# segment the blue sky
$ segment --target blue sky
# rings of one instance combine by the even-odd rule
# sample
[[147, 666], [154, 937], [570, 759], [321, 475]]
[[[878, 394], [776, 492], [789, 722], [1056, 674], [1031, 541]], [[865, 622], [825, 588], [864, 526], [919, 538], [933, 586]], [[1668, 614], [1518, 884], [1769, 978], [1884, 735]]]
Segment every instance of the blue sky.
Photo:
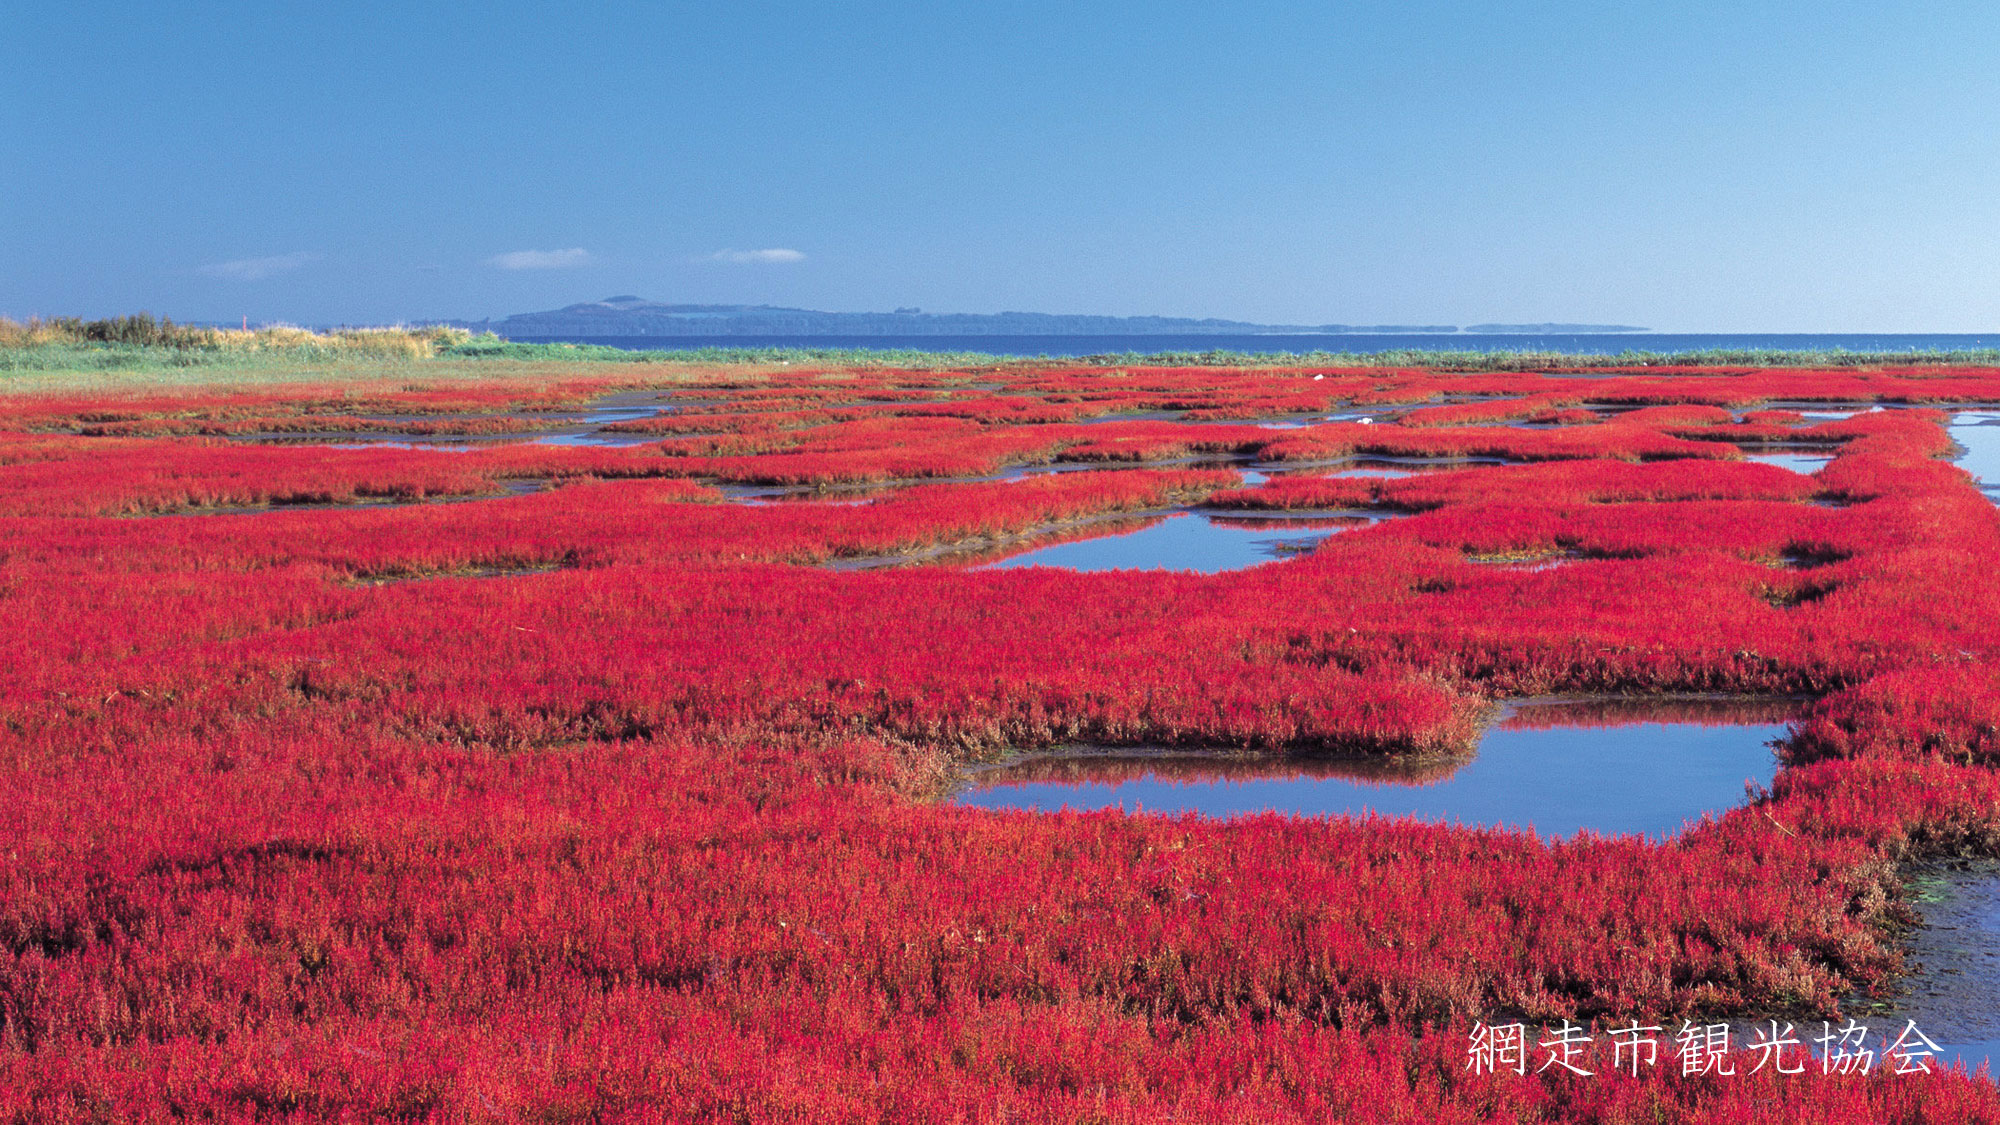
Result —
[[0, 314], [109, 314], [143, 308], [184, 319], [364, 322], [506, 314], [626, 293], [686, 302], [767, 303], [840, 310], [1034, 311], [1219, 316], [1278, 323], [1596, 320], [1682, 331], [1995, 331], [2000, 317], [2000, 5], [1839, 3], [1186, 3], [264, 4], [16, 3], [0, 90]]

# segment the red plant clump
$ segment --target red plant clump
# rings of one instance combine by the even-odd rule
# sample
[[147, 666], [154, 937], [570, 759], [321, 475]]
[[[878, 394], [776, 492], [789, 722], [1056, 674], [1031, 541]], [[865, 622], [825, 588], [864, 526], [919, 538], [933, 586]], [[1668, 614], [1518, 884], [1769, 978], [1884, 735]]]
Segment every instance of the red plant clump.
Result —
[[109, 393], [93, 395], [17, 395], [0, 404], [0, 424], [10, 429], [78, 431], [87, 427], [151, 422], [224, 423], [241, 420], [289, 418], [301, 422], [352, 420], [352, 416], [385, 415], [421, 416], [563, 411], [631, 384], [595, 377], [572, 376], [557, 383], [540, 380], [488, 381], [473, 385], [299, 384], [249, 390], [212, 390], [198, 387], [176, 392]]
[[724, 495], [709, 487], [679, 480], [608, 483], [582, 482], [553, 490], [480, 502], [197, 516], [171, 520], [0, 520], [6, 559], [45, 567], [117, 568], [153, 572], [263, 569], [313, 563], [349, 576], [372, 577], [627, 563], [672, 564], [762, 561], [812, 564], [838, 559], [906, 555], [946, 548], [971, 551], [1118, 513], [1151, 510], [1196, 499], [1236, 481], [1235, 474], [1196, 470], [1050, 474], [1009, 483], [921, 485], [858, 501], [824, 502], [805, 500], [766, 507], [721, 504]]
[[[2000, 1120], [1993, 1082], [1963, 1075], [1693, 1075], [1619, 1072], [1601, 1038], [1613, 1020], [1845, 1019], [1855, 994], [1886, 993], [1899, 972], [1897, 860], [2000, 852], [2000, 515], [1952, 464], [1941, 412], [1895, 408], [1819, 425], [1761, 403], [2000, 399], [1995, 371], [1501, 373], [1030, 366], [955, 372], [719, 370], [666, 387], [554, 367], [543, 384], [9, 398], [0, 418], [0, 878], [0, 1122], [359, 1120], [509, 1121], [1134, 1120]], [[991, 813], [939, 801], [963, 763], [1078, 743], [1293, 757], [1303, 777], [1335, 770], [1314, 756], [1371, 754], [1425, 777], [1464, 761], [1504, 698], [1692, 693], [1808, 696], [1772, 785], [1669, 838], [1538, 835], [1391, 819]], [[1295, 558], [1217, 575], [967, 567], [987, 552], [1197, 505], [1240, 510], [1371, 509], [1376, 517]], [[352, 449], [84, 432], [240, 424], [352, 427], [351, 414], [405, 415], [445, 429], [648, 387], [690, 408], [620, 427], [670, 437], [640, 445]], [[1468, 1031], [1507, 1019], [1589, 1026], [1593, 1076], [1467, 1069]], [[1393, 479], [1286, 474], [1249, 488], [1229, 465], [1331, 470], [1356, 455], [1512, 460]], [[1833, 455], [1811, 476], [1740, 459], [1778, 434]], [[1254, 420], [1422, 402], [1410, 415], [1275, 429]], [[739, 504], [746, 481], [806, 490]], [[324, 508], [156, 516], [310, 501]], [[1617, 704], [1593, 703], [1575, 721], [1616, 722]]]

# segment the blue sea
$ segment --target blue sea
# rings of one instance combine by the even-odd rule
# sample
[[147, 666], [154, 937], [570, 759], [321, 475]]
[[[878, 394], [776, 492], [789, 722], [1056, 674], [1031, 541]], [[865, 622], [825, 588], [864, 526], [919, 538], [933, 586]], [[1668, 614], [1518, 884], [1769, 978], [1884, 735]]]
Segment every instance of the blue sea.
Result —
[[1018, 357], [1047, 357], [1208, 352], [1287, 353], [1327, 352], [1361, 354], [1409, 350], [1588, 354], [1663, 353], [1722, 350], [1842, 350], [1856, 352], [1942, 352], [2000, 348], [2000, 332], [1985, 334], [1677, 334], [1655, 333], [1587, 334], [1416, 334], [1017, 336], [902, 336], [834, 337], [770, 336], [516, 337], [523, 342], [576, 342], [639, 350], [691, 350], [707, 348], [891, 349], [936, 352], [969, 352]]

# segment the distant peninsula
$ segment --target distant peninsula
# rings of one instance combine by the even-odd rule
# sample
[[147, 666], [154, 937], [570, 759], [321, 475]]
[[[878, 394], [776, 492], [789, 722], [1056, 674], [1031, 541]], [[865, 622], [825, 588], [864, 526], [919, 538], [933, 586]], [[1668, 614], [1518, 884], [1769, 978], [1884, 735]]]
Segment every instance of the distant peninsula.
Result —
[[[632, 296], [618, 296], [547, 311], [516, 314], [495, 320], [453, 322], [460, 326], [512, 338], [1023, 336], [1110, 336], [1374, 334], [1454, 334], [1462, 331], [1456, 325], [1271, 325], [1212, 318], [1134, 317], [1007, 312], [993, 314], [931, 313], [912, 307], [877, 313], [845, 313], [770, 306], [671, 304]], [[1648, 331], [1630, 326], [1563, 324], [1481, 325], [1465, 331], [1504, 333], [1599, 333]]]
[[1463, 327], [1460, 331], [1469, 334], [1609, 334], [1650, 332], [1648, 328], [1620, 325], [1579, 324], [1567, 323], [1540, 323], [1536, 324], [1480, 324]]

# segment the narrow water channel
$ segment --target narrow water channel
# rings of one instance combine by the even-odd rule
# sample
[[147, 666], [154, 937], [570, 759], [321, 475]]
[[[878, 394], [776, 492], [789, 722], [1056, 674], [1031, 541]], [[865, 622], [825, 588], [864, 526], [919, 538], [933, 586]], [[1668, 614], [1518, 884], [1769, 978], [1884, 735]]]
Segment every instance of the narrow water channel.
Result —
[[1905, 868], [1906, 886], [1923, 923], [1907, 937], [1904, 992], [1884, 1015], [1856, 1015], [1856, 1019], [1893, 1036], [1911, 1019], [1940, 1049], [1939, 1060], [1946, 1065], [1962, 1061], [1969, 1071], [2000, 1060], [2000, 860], [1930, 860]]
[[1745, 455], [1747, 460], [1777, 466], [1798, 473], [1810, 475], [1826, 467], [1832, 460], [1832, 453], [1789, 451], [1749, 454]]

